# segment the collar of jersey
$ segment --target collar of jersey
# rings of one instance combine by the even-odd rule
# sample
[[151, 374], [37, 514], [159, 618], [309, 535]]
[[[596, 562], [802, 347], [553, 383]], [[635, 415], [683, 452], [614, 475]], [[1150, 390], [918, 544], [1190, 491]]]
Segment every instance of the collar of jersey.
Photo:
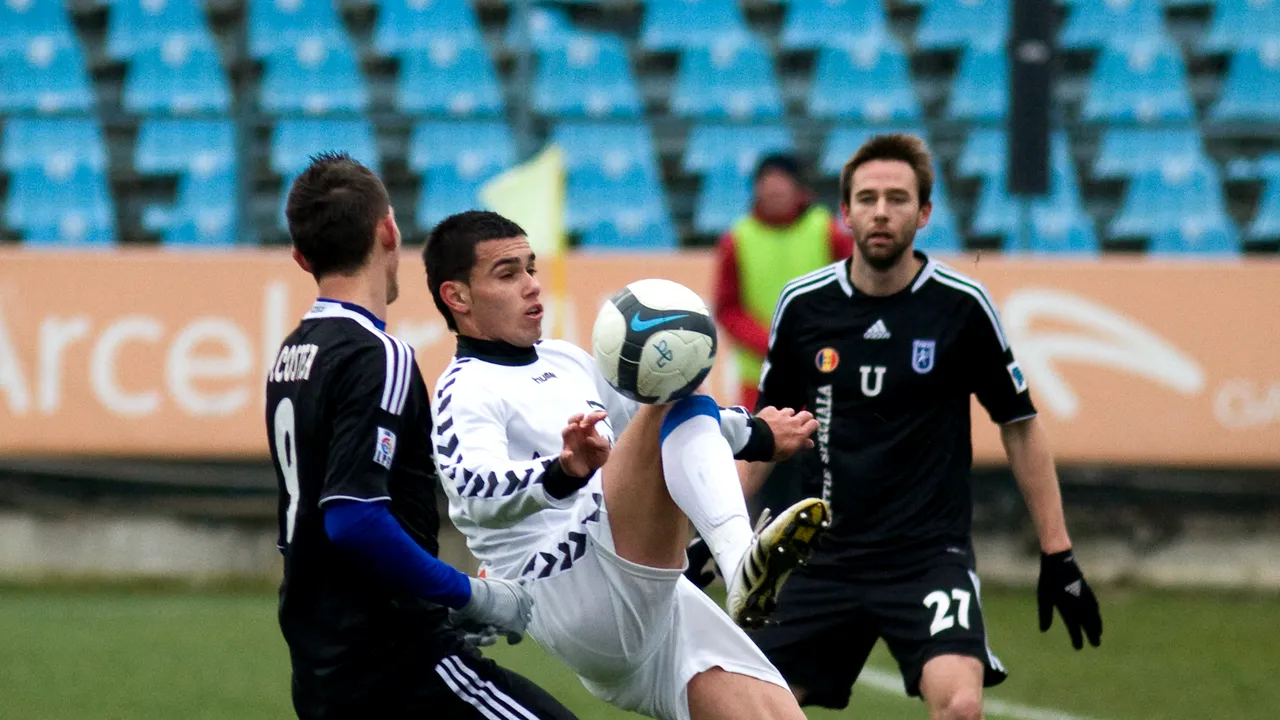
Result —
[[857, 296], [860, 300], [885, 301], [906, 294], [915, 293], [931, 277], [935, 266], [934, 261], [925, 253], [919, 250], [913, 250], [913, 256], [923, 262], [910, 284], [902, 290], [887, 296], [874, 296], [861, 293], [852, 285], [851, 276], [851, 269], [852, 257], [848, 258], [841, 262], [842, 273], [837, 276], [842, 288], [849, 297]]
[[538, 357], [535, 347], [521, 347], [502, 341], [483, 340], [460, 335], [457, 338], [457, 349], [456, 356], [461, 357], [473, 357], [480, 360], [496, 364], [511, 366], [520, 366], [532, 364], [537, 361]]
[[345, 309], [362, 315], [369, 319], [380, 331], [386, 332], [386, 322], [378, 317], [367, 309], [357, 304], [320, 297], [315, 302], [332, 304], [340, 306]]

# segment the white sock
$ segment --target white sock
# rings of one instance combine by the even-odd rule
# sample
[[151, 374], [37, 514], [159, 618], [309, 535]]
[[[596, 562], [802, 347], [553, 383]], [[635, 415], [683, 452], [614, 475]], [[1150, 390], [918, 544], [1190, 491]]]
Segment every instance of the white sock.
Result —
[[707, 414], [697, 414], [685, 419], [665, 434], [661, 446], [665, 482], [672, 498], [694, 525], [712, 552], [723, 576], [727, 579], [732, 578], [753, 539], [753, 530], [748, 518], [745, 500], [730, 447], [722, 435], [719, 422]]

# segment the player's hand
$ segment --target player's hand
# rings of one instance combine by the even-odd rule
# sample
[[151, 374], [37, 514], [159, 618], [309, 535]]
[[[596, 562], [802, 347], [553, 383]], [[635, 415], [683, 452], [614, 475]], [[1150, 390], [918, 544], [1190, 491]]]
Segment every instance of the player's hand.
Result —
[[1066, 626], [1075, 649], [1080, 650], [1083, 646], [1082, 631], [1094, 647], [1099, 647], [1102, 630], [1102, 622], [1098, 603], [1077, 564], [1072, 549], [1056, 553], [1041, 555], [1041, 564], [1037, 593], [1040, 630], [1045, 633], [1052, 625], [1054, 608], [1058, 609]]
[[716, 575], [714, 563], [710, 568], [706, 567], [712, 559], [712, 553], [709, 547], [701, 537], [696, 537], [687, 549], [688, 566], [684, 574], [692, 583], [700, 589], [704, 589], [714, 581]]
[[522, 635], [531, 619], [533, 602], [532, 596], [521, 583], [493, 578], [469, 578], [472, 591], [471, 600], [457, 612], [465, 627], [472, 626], [491, 626], [497, 633]]
[[562, 430], [563, 448], [560, 455], [560, 465], [568, 475], [579, 478], [585, 478], [604, 465], [611, 451], [611, 446], [607, 440], [601, 436], [595, 426], [601, 421], [607, 418], [607, 412], [597, 411], [585, 415], [577, 414], [569, 418], [567, 426]]
[[774, 436], [774, 454], [772, 461], [777, 462], [789, 459], [801, 451], [814, 447], [813, 435], [818, 429], [818, 424], [811, 412], [802, 410], [798, 413], [790, 408], [778, 408], [769, 405], [757, 412], [755, 416], [766, 422]]

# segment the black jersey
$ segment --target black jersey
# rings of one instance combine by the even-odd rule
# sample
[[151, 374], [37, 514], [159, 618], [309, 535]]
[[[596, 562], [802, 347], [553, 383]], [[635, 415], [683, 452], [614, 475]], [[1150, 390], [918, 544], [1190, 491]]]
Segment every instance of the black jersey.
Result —
[[975, 394], [996, 424], [1034, 417], [1036, 411], [991, 299], [979, 283], [917, 252], [924, 265], [908, 287], [892, 296], [876, 297], [857, 293], [850, 281], [850, 260], [841, 261], [794, 280], [783, 289], [774, 315], [758, 405], [809, 409], [819, 421], [814, 473], [821, 480], [823, 497], [832, 503], [833, 521], [810, 565], [813, 572], [837, 571], [883, 575], [912, 568], [928, 558], [946, 552], [968, 555], [972, 516], [969, 474], [972, 458], [970, 395]]
[[285, 340], [268, 377], [266, 414], [267, 430], [279, 486], [279, 545], [284, 558], [284, 578], [280, 589], [279, 620], [293, 660], [295, 692], [311, 683], [331, 693], [346, 681], [356, 685], [371, 683], [379, 663], [394, 662], [398, 645], [438, 643], [444, 653], [451, 634], [442, 627], [448, 610], [389, 587], [331, 544], [325, 528], [323, 508], [330, 500], [388, 501], [391, 512], [414, 541], [434, 556], [438, 551], [437, 481], [429, 443], [431, 424], [428, 394], [410, 345], [385, 333], [381, 322], [358, 306], [319, 300]]

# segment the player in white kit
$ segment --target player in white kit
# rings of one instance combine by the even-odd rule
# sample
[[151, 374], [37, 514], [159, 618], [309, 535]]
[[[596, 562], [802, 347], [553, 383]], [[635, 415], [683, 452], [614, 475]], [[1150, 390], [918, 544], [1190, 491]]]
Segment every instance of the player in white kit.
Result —
[[[710, 397], [697, 395], [670, 405], [638, 405], [623, 398], [607, 385], [589, 354], [568, 342], [540, 339], [542, 314], [533, 253], [520, 227], [494, 213], [472, 211], [448, 218], [433, 230], [423, 255], [435, 304], [458, 337], [457, 355], [438, 380], [433, 406], [436, 459], [450, 504], [450, 516], [488, 576], [527, 580], [535, 602], [529, 632], [541, 646], [575, 672], [593, 695], [623, 709], [662, 719], [799, 720], [804, 717], [781, 676], [737, 625], [762, 622], [789, 570], [804, 559], [830, 516], [825, 502], [814, 499], [795, 504], [757, 534], [751, 530], [734, 460], [784, 457], [810, 445], [816, 425], [810, 413], [763, 412], [759, 418], [719, 409]], [[729, 584], [730, 617], [683, 577], [690, 520], [710, 546]]]

